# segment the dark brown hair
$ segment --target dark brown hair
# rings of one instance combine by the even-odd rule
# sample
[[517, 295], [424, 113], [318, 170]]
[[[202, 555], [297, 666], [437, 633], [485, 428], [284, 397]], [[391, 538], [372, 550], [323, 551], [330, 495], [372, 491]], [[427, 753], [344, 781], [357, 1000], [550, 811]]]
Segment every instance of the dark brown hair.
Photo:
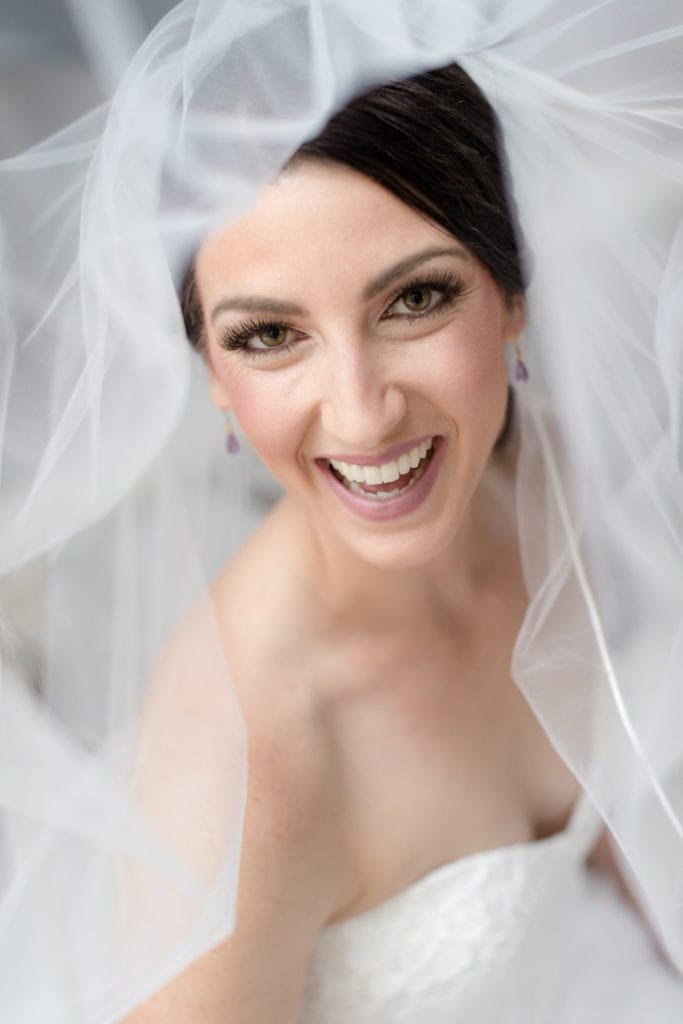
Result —
[[357, 97], [333, 116], [317, 137], [304, 143], [293, 156], [290, 165], [304, 158], [328, 159], [349, 166], [375, 181], [407, 205], [431, 219], [463, 243], [484, 263], [504, 294], [509, 297], [524, 292], [524, 276], [506, 184], [499, 132], [494, 112], [479, 88], [457, 64], [384, 85]]
[[[476, 84], [457, 64], [450, 65], [377, 87], [358, 96], [332, 116], [318, 136], [302, 144], [289, 161], [290, 168], [302, 159], [330, 160], [348, 166], [369, 177], [416, 211], [427, 216], [463, 243], [484, 263], [507, 298], [524, 292], [524, 276], [510, 199], [506, 189], [506, 173], [495, 112]], [[200, 351], [204, 344], [203, 318], [192, 265], [182, 282], [181, 305], [188, 340]]]

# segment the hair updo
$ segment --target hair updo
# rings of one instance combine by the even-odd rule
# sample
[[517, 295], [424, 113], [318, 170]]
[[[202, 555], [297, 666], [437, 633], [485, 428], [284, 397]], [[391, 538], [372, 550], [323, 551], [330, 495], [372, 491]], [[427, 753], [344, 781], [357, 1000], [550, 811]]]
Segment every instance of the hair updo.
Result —
[[[507, 299], [524, 292], [525, 281], [510, 200], [507, 195], [502, 146], [494, 110], [476, 84], [457, 64], [453, 64], [371, 89], [357, 97], [332, 116], [318, 136], [302, 144], [287, 163], [289, 168], [306, 158], [335, 161], [364, 174], [418, 212], [434, 221], [465, 245], [485, 265]], [[184, 280], [181, 296], [181, 307], [188, 339], [200, 351], [204, 344], [203, 318], [192, 265]]]

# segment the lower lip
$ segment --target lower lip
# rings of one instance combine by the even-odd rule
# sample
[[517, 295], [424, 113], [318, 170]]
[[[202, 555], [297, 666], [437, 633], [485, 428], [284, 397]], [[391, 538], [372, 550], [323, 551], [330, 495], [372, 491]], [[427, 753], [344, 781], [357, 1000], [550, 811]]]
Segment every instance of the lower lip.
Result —
[[327, 461], [316, 463], [332, 489], [346, 506], [357, 515], [365, 519], [376, 521], [391, 520], [413, 513], [427, 498], [433, 486], [442, 463], [445, 449], [445, 440], [441, 437], [436, 437], [433, 442], [434, 452], [428, 465], [421, 477], [403, 493], [391, 499], [373, 499], [364, 497], [349, 490], [336, 478]]

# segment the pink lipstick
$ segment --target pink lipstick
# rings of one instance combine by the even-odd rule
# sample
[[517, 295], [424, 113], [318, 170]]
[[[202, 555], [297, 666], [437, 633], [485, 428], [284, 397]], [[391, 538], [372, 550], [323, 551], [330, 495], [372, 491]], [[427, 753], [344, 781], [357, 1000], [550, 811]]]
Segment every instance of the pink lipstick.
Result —
[[426, 435], [389, 449], [380, 456], [335, 456], [331, 459], [317, 459], [316, 463], [330, 486], [346, 507], [364, 519], [382, 521], [402, 517], [413, 512], [424, 502], [431, 491], [443, 460], [445, 441], [444, 437]]

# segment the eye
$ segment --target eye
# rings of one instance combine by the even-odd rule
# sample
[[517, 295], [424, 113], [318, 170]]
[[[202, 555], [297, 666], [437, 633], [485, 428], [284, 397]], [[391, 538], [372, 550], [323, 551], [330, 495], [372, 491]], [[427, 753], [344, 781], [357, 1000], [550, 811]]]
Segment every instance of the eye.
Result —
[[300, 333], [285, 324], [281, 323], [255, 320], [224, 329], [219, 335], [218, 341], [221, 346], [230, 351], [240, 350], [248, 354], [261, 354], [268, 351], [289, 350]]
[[429, 280], [418, 280], [411, 283], [396, 296], [383, 314], [382, 319], [403, 319], [409, 320], [426, 316], [448, 308], [465, 292], [465, 283], [459, 278], [449, 274]]
[[[431, 308], [435, 300], [440, 294], [427, 285], [413, 286], [403, 292], [393, 304], [391, 308], [394, 312], [400, 313], [406, 311], [409, 313], [418, 313], [423, 312]], [[402, 305], [404, 309], [396, 308]]]
[[289, 341], [290, 329], [282, 324], [269, 324], [256, 333], [250, 338], [246, 339], [247, 343], [246, 347], [253, 349], [266, 348], [271, 349], [280, 347], [284, 345]]

